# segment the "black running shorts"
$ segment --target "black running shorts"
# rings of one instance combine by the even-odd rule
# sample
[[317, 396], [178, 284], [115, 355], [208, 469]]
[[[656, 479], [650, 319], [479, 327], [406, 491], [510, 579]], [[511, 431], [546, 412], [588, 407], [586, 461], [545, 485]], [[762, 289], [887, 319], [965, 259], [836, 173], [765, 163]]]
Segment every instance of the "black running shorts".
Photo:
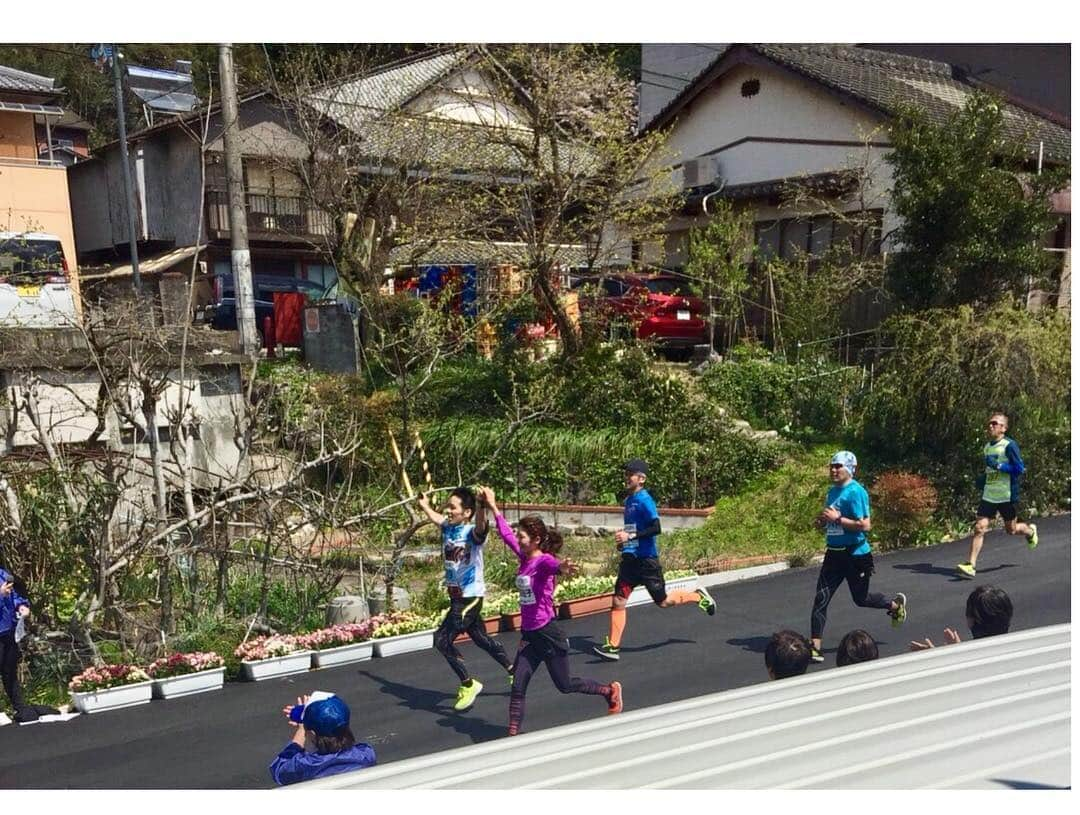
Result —
[[1013, 521], [1017, 516], [1017, 511], [1016, 504], [1011, 502], [1001, 503], [990, 503], [981, 499], [977, 511], [977, 517], [992, 519], [999, 513], [1004, 521]]
[[639, 585], [644, 585], [654, 603], [659, 604], [667, 598], [664, 576], [660, 561], [656, 558], [639, 558], [635, 556], [624, 554], [621, 560], [614, 591], [615, 595], [624, 599], [628, 598], [635, 587]]

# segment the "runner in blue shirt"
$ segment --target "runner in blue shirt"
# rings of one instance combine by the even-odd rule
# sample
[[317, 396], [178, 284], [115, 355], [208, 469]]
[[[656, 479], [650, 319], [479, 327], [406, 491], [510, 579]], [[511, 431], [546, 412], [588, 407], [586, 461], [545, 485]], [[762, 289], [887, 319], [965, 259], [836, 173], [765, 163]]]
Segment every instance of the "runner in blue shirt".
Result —
[[905, 621], [907, 612], [906, 596], [898, 592], [891, 601], [879, 593], [869, 593], [869, 581], [875, 567], [870, 545], [865, 533], [871, 528], [869, 496], [861, 484], [853, 479], [858, 461], [850, 451], [840, 451], [833, 456], [830, 463], [830, 474], [833, 484], [828, 491], [824, 508], [815, 521], [815, 525], [825, 532], [826, 552], [819, 574], [811, 616], [811, 660], [823, 663], [821, 648], [828, 606], [836, 590], [846, 580], [856, 606], [886, 609], [895, 627]]
[[663, 608], [694, 602], [710, 616], [715, 615], [716, 605], [704, 587], [693, 591], [680, 590], [667, 593], [662, 567], [658, 558], [657, 537], [661, 532], [659, 514], [655, 503], [645, 486], [648, 470], [646, 462], [640, 459], [631, 459], [624, 466], [627, 487], [629, 492], [624, 504], [624, 529], [615, 533], [616, 547], [621, 553], [620, 567], [615, 584], [609, 632], [604, 644], [593, 649], [597, 654], [609, 660], [619, 660], [620, 646], [626, 623], [626, 603], [636, 585], [644, 585], [656, 605]]

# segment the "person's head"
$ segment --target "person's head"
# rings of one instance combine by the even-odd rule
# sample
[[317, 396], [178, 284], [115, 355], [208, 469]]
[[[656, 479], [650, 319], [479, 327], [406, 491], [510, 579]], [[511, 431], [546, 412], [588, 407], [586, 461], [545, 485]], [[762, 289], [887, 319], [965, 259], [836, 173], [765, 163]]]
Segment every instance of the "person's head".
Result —
[[989, 418], [987, 424], [987, 431], [989, 436], [995, 440], [1000, 440], [1005, 434], [1008, 428], [1008, 417], [1005, 413], [995, 412]]
[[829, 468], [830, 476], [833, 482], [839, 484], [844, 484], [854, 478], [857, 466], [857, 460], [855, 455], [849, 451], [843, 450], [835, 453], [831, 458]]
[[878, 648], [872, 636], [864, 630], [857, 629], [849, 632], [841, 639], [837, 651], [836, 662], [838, 666], [843, 666], [878, 659], [879, 655]]
[[469, 523], [475, 512], [476, 506], [476, 497], [474, 492], [466, 487], [458, 487], [451, 491], [444, 509], [444, 515], [451, 524]]
[[631, 494], [639, 491], [644, 485], [647, 478], [648, 470], [648, 465], [643, 459], [635, 458], [626, 462], [623, 467], [626, 485]]
[[326, 754], [338, 752], [352, 747], [355, 743], [355, 738], [349, 726], [350, 711], [346, 703], [337, 696], [310, 703], [305, 706], [302, 718], [307, 744], [315, 753]]
[[1013, 613], [1013, 606], [1009, 597], [1004, 590], [995, 586], [982, 585], [975, 588], [967, 598], [966, 609], [967, 623], [972, 635], [976, 639], [988, 636], [1008, 633]]
[[561, 549], [563, 542], [561, 534], [555, 530], [548, 527], [542, 519], [534, 515], [524, 517], [518, 522], [517, 538], [523, 554], [528, 555], [537, 550], [547, 554], [556, 555]]
[[800, 634], [790, 630], [783, 630], [773, 634], [764, 653], [766, 667], [771, 679], [781, 679], [804, 674], [811, 659], [811, 646], [807, 639]]

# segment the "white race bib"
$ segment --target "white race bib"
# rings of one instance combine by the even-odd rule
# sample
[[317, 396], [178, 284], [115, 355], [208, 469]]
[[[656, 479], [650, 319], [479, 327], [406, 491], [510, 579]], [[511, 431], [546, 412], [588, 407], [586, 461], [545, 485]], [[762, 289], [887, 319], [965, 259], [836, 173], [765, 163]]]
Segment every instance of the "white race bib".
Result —
[[844, 534], [845, 532], [839, 522], [828, 522], [825, 531], [827, 537], [840, 536]]
[[528, 575], [518, 575], [515, 580], [515, 584], [519, 591], [520, 603], [522, 607], [536, 604], [536, 598], [532, 588], [532, 581]]

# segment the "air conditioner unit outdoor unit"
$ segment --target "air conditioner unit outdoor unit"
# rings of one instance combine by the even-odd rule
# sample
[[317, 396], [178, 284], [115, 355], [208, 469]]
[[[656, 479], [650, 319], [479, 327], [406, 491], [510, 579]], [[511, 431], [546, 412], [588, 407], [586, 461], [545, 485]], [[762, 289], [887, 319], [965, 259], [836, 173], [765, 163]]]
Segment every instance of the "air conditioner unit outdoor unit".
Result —
[[714, 156], [702, 156], [683, 163], [683, 187], [687, 188], [703, 186], [714, 183], [719, 174], [719, 160]]
[[683, 163], [683, 187], [687, 188], [699, 186], [699, 159], [693, 159]]

